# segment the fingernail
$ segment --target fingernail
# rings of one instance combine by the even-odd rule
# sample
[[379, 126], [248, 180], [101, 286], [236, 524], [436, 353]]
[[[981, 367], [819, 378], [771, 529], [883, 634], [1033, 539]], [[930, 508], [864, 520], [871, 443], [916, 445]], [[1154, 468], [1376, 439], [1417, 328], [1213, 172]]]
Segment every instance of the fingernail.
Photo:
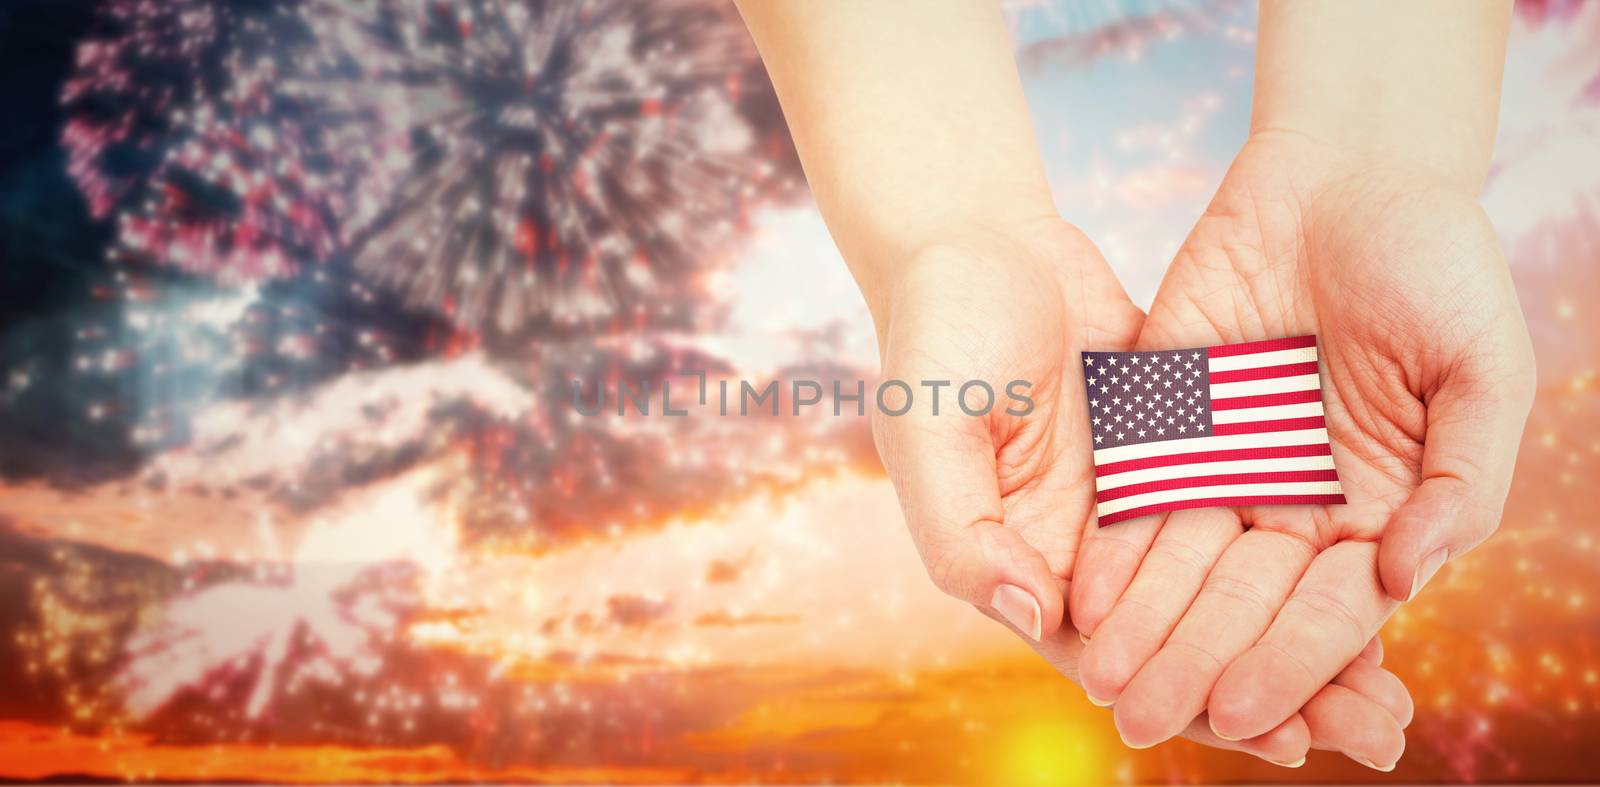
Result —
[[1441, 548], [1431, 553], [1422, 560], [1415, 575], [1409, 599], [1415, 599], [1420, 590], [1437, 572], [1442, 566], [1448, 555], [1447, 549]]
[[1294, 769], [1302, 767], [1306, 762], [1306, 757], [1303, 756], [1297, 760], [1291, 762], [1269, 761], [1282, 767]]
[[1107, 700], [1101, 700], [1093, 696], [1086, 693], [1087, 698], [1090, 702], [1098, 707], [1110, 707], [1114, 702]]
[[996, 590], [991, 600], [991, 607], [1016, 628], [1026, 633], [1035, 641], [1040, 641], [1042, 634], [1042, 614], [1037, 600], [1030, 594], [1021, 588], [1013, 585], [1001, 585]]
[[1088, 645], [1090, 641], [1089, 637], [1081, 631], [1079, 631], [1078, 635], [1081, 641], [1084, 645]]
[[1220, 739], [1231, 742], [1236, 742], [1243, 739], [1228, 736], [1221, 733], [1217, 730], [1212, 721], [1208, 717], [1208, 724], [1213, 734]]
[[1352, 757], [1358, 762], [1369, 768], [1382, 772], [1392, 772], [1397, 765], [1393, 763], [1386, 766], [1380, 766], [1373, 762], [1359, 757]]

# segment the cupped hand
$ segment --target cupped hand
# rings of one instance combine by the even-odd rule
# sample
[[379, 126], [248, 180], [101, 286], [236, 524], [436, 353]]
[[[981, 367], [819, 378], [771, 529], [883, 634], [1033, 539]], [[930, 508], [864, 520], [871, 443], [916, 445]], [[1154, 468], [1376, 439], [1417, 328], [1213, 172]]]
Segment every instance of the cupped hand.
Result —
[[[933, 582], [948, 594], [994, 612], [1034, 642], [1056, 631], [1063, 619], [1065, 588], [1093, 501], [1093, 467], [1088, 453], [1086, 403], [1070, 377], [1067, 359], [1088, 346], [1131, 346], [1143, 319], [1091, 243], [1067, 223], [1047, 217], [1015, 227], [971, 229], [924, 248], [897, 276], [879, 327], [885, 392], [873, 418], [874, 437]], [[977, 416], [961, 409], [961, 387], [980, 380], [993, 392], [993, 405]], [[988, 400], [982, 389], [971, 388], [964, 404], [976, 411]]]
[[[901, 380], [908, 388], [889, 387], [874, 415], [874, 436], [905, 513], [914, 540], [936, 586], [1012, 627], [1069, 678], [1076, 679], [1080, 637], [1063, 619], [1064, 597], [1084, 528], [1092, 517], [1094, 491], [1086, 408], [1075, 360], [1082, 349], [1131, 349], [1144, 317], [1127, 297], [1097, 251], [1075, 228], [1048, 216], [1019, 226], [958, 232], [926, 248], [902, 268], [878, 318], [884, 380]], [[1304, 715], [1292, 713], [1249, 741], [1223, 741], [1212, 734], [1198, 710], [1185, 720], [1183, 735], [1210, 745], [1242, 750], [1282, 764], [1293, 764], [1313, 745], [1371, 758], [1400, 745], [1399, 727], [1367, 724], [1365, 720], [1410, 715], [1410, 700], [1396, 678], [1371, 662], [1352, 666], [1347, 683], [1306, 698]], [[981, 415], [967, 415], [956, 398], [967, 381], [983, 381], [995, 392], [994, 404]], [[964, 403], [979, 411], [987, 397], [974, 387]], [[1013, 390], [1027, 397], [1029, 405], [1007, 396]]]
[[[1376, 637], [1330, 684], [1323, 686], [1297, 713], [1264, 734], [1236, 740], [1220, 737], [1212, 729], [1205, 712], [1189, 720], [1177, 734], [1181, 737], [1209, 747], [1242, 752], [1290, 769], [1302, 765], [1311, 749], [1339, 752], [1362, 763], [1395, 762], [1405, 745], [1403, 730], [1412, 721], [1413, 701], [1399, 678], [1381, 666], [1384, 650]], [[1082, 683], [1080, 668], [1085, 646], [1074, 629], [1065, 624], [1058, 632], [1033, 645], [1037, 651], [1072, 681]]]
[[[1339, 677], [1400, 602], [1413, 596], [1445, 562], [1481, 542], [1497, 527], [1534, 385], [1528, 333], [1495, 234], [1474, 198], [1425, 171], [1358, 157], [1295, 133], [1271, 131], [1252, 136], [1170, 268], [1138, 340], [1141, 349], [1201, 346], [1307, 334], [1318, 335], [1326, 422], [1347, 504], [1192, 510], [1134, 520], [1087, 534], [1070, 597], [1071, 616], [1090, 639], [1081, 664], [1085, 690], [1101, 701], [1115, 701], [1118, 729], [1134, 745], [1147, 745], [1177, 734], [1202, 711], [1218, 736], [1244, 739], [1273, 729]], [[1399, 750], [1367, 764], [1391, 768]]]

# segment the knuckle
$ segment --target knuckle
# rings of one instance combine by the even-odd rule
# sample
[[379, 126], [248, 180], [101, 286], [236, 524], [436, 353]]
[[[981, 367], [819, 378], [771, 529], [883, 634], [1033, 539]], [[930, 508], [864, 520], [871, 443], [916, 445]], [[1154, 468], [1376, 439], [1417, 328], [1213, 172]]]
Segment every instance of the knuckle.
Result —
[[1273, 656], [1292, 666], [1300, 674], [1306, 679], [1308, 685], [1313, 684], [1325, 683], [1328, 677], [1320, 674], [1301, 656], [1290, 649], [1278, 643], [1272, 642], [1264, 642], [1259, 645]]
[[1317, 628], [1337, 634], [1343, 644], [1351, 644], [1351, 654], [1357, 653], [1371, 637], [1372, 633], [1368, 631], [1361, 618], [1348, 603], [1334, 594], [1318, 588], [1302, 588], [1291, 597], [1290, 602], [1299, 606], [1318, 620]]
[[1163, 627], [1170, 616], [1151, 602], [1136, 593], [1130, 593], [1119, 600], [1113, 613], [1123, 628], [1134, 631], [1157, 630]]
[[1203, 663], [1210, 674], [1220, 674], [1226, 667], [1226, 660], [1213, 651], [1207, 642], [1192, 640], [1175, 640], [1167, 644], [1168, 646], [1182, 653], [1186, 653], [1198, 658]]
[[1097, 563], [1138, 566], [1145, 554], [1144, 549], [1126, 538], [1115, 535], [1101, 535], [1095, 534], [1089, 546], [1096, 551], [1094, 558]]
[[1209, 556], [1193, 545], [1181, 540], [1170, 539], [1158, 542], [1150, 549], [1150, 557], [1157, 559], [1161, 565], [1169, 565], [1175, 569], [1192, 573], [1203, 573], [1210, 568], [1211, 562]]
[[1472, 518], [1474, 525], [1470, 528], [1469, 539], [1457, 552], [1457, 557], [1460, 553], [1475, 547], [1497, 532], [1501, 525], [1502, 520], [1500, 507], [1496, 506], [1491, 510], [1485, 510], [1478, 516]]
[[1264, 592], [1253, 584], [1236, 577], [1225, 575], [1212, 575], [1203, 583], [1201, 593], [1235, 605], [1245, 607], [1249, 613], [1262, 620], [1270, 620], [1276, 611], [1268, 601]]
[[959, 597], [955, 580], [957, 559], [953, 550], [929, 543], [923, 550], [924, 565], [928, 576], [934, 586], [948, 595]]

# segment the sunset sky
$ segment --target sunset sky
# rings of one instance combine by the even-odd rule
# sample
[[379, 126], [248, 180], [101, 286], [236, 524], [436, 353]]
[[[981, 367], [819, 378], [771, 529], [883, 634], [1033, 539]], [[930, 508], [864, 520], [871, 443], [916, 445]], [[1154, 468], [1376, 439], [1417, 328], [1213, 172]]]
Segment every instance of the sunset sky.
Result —
[[[11, 247], [0, 365], [0, 778], [77, 777], [120, 780], [682, 782], [815, 781], [999, 783], [1388, 780], [1327, 753], [1294, 772], [1180, 741], [1137, 752], [1121, 746], [1109, 716], [1002, 628], [931, 587], [860, 418], [798, 417], [580, 418], [555, 398], [564, 380], [669, 374], [698, 359], [725, 378], [871, 378], [877, 355], [865, 308], [808, 197], [777, 187], [744, 205], [716, 262], [668, 287], [676, 301], [640, 329], [538, 330], [509, 337], [467, 324], [458, 308], [393, 301], [358, 268], [310, 262], [294, 278], [243, 281], [115, 255], [117, 219], [92, 217], [63, 150], [60, 92], [101, 28], [41, 2], [0, 16], [0, 53], [11, 48], [50, 88], [7, 88], [38, 119], [4, 140], [0, 190]], [[1398, 780], [1600, 781], [1588, 742], [1600, 737], [1600, 527], [1592, 488], [1600, 457], [1600, 3], [1523, 3], [1514, 22], [1495, 167], [1483, 198], [1505, 245], [1538, 349], [1540, 388], [1501, 533], [1447, 570], [1383, 628], [1387, 662], [1418, 700]], [[1110, 2], [1088, 5], [1008, 3], [1022, 73], [1059, 209], [1094, 238], [1142, 305], [1225, 170], [1248, 125], [1255, 19], [1251, 3]], [[751, 143], [781, 181], [787, 149]], [[774, 118], [730, 119], [760, 138]]]

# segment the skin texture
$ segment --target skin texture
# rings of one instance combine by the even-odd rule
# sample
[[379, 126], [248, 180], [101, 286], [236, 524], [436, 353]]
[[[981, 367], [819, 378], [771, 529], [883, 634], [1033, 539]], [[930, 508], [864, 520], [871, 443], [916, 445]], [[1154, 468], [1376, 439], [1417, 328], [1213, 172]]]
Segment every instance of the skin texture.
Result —
[[910, 413], [897, 417], [874, 412], [874, 438], [899, 494], [914, 539], [935, 584], [950, 595], [989, 608], [1002, 584], [1021, 589], [1023, 598], [1008, 622], [1032, 640], [1056, 631], [1062, 623], [1065, 589], [1093, 499], [1093, 460], [1077, 448], [1087, 441], [1087, 405], [1075, 387], [1068, 359], [1087, 346], [1131, 346], [1143, 320], [1092, 245], [1070, 225], [1046, 217], [1023, 228], [982, 231], [926, 249], [904, 271], [890, 297], [893, 318], [883, 330], [883, 377], [905, 381], [982, 379], [1001, 392], [1011, 380], [1029, 380], [1033, 411], [1017, 417], [1010, 401], [977, 418], [957, 411], [952, 396], [935, 416], [926, 390], [919, 391]]
[[[1068, 677], [1077, 681], [1085, 645], [1062, 611], [1083, 529], [1092, 520], [1093, 458], [1079, 448], [1089, 439], [1086, 403], [1074, 375], [1077, 352], [1086, 347], [1131, 347], [1143, 321], [1095, 250], [1073, 227], [1048, 217], [1022, 227], [983, 231], [930, 248], [909, 265], [888, 300], [895, 318], [883, 331], [884, 378], [908, 380], [983, 379], [1001, 391], [1008, 380], [1029, 379], [1034, 411], [1020, 418], [996, 408], [984, 417], [951, 416], [954, 404], [946, 399], [936, 417], [925, 391], [918, 390], [909, 414], [874, 418], [874, 437], [905, 511], [910, 532], [936, 586], [1010, 627]], [[1270, 727], [1230, 742], [1213, 733], [1201, 704], [1173, 733], [1208, 745], [1241, 750], [1285, 766], [1300, 762], [1311, 747], [1340, 751], [1360, 761], [1393, 760], [1404, 747], [1403, 727], [1410, 720], [1411, 700], [1397, 678], [1377, 665], [1382, 652], [1375, 644], [1364, 658], [1332, 676]], [[991, 601], [1000, 586], [1012, 586], [1041, 601], [1038, 618], [1011, 616]], [[902, 400], [889, 399], [888, 408], [899, 409]]]
[[[1535, 381], [1530, 343], [1498, 242], [1475, 198], [1489, 167], [1510, 6], [1508, 2], [1263, 3], [1251, 136], [1171, 266], [1137, 344], [1142, 348], [1195, 346], [1315, 333], [1319, 339], [1328, 430], [1349, 505], [1190, 511], [1126, 522], [1087, 535], [1068, 606], [1079, 628], [1093, 636], [1080, 665], [1089, 695], [1117, 702], [1116, 723], [1130, 745], [1147, 745], [1178, 733], [1202, 709], [1219, 735], [1242, 738], [1273, 728], [1326, 684], [1372, 687], [1372, 675], [1341, 673], [1401, 601], [1411, 599], [1445, 562], [1482, 542], [1498, 524]], [[1365, 763], [1386, 770], [1400, 753], [1373, 748]]]
[[[1329, 682], [1355, 688], [1364, 679], [1343, 672], [1398, 605], [1392, 590], [1407, 598], [1436, 550], [1451, 558], [1477, 545], [1496, 528], [1533, 390], [1533, 359], [1523, 318], [1493, 230], [1473, 198], [1426, 168], [1386, 164], [1301, 134], [1263, 130], [1247, 143], [1169, 270], [1137, 343], [1141, 347], [1197, 346], [1312, 333], [1319, 335], [1326, 419], [1348, 505], [1206, 509], [1136, 520], [1095, 531], [1086, 541], [1071, 598], [1072, 619], [1092, 637], [1080, 665], [1089, 695], [1116, 701], [1118, 730], [1134, 746], [1176, 735], [1202, 709], [1219, 736], [1248, 737], [1273, 729]], [[1376, 767], [1393, 766], [1397, 750], [1368, 762]]]
[[[739, 5], [775, 85], [819, 208], [873, 315], [886, 379], [908, 380], [915, 394], [905, 416], [874, 418], [874, 437], [930, 576], [939, 587], [1013, 629], [1068, 678], [1077, 680], [1085, 645], [1063, 612], [1094, 497], [1085, 400], [1074, 378], [1079, 350], [1132, 348], [1144, 322], [1097, 251], [1075, 228], [1060, 219], [1047, 187], [1002, 16], [989, 0], [925, 3], [912, 0], [752, 0]], [[1288, 765], [1301, 761], [1310, 747], [1338, 750], [1366, 762], [1402, 749], [1412, 703], [1397, 679], [1379, 666], [1376, 646], [1358, 663], [1329, 675], [1274, 725], [1244, 740], [1227, 741], [1213, 734], [1202, 703], [1180, 725], [1180, 736]], [[939, 416], [923, 380], [986, 380], [1000, 395], [1000, 404], [981, 417], [959, 412], [953, 386], [943, 389]], [[1034, 409], [1025, 416], [1007, 414], [1006, 384], [1027, 379]], [[897, 410], [903, 400], [890, 394], [883, 404]]]

